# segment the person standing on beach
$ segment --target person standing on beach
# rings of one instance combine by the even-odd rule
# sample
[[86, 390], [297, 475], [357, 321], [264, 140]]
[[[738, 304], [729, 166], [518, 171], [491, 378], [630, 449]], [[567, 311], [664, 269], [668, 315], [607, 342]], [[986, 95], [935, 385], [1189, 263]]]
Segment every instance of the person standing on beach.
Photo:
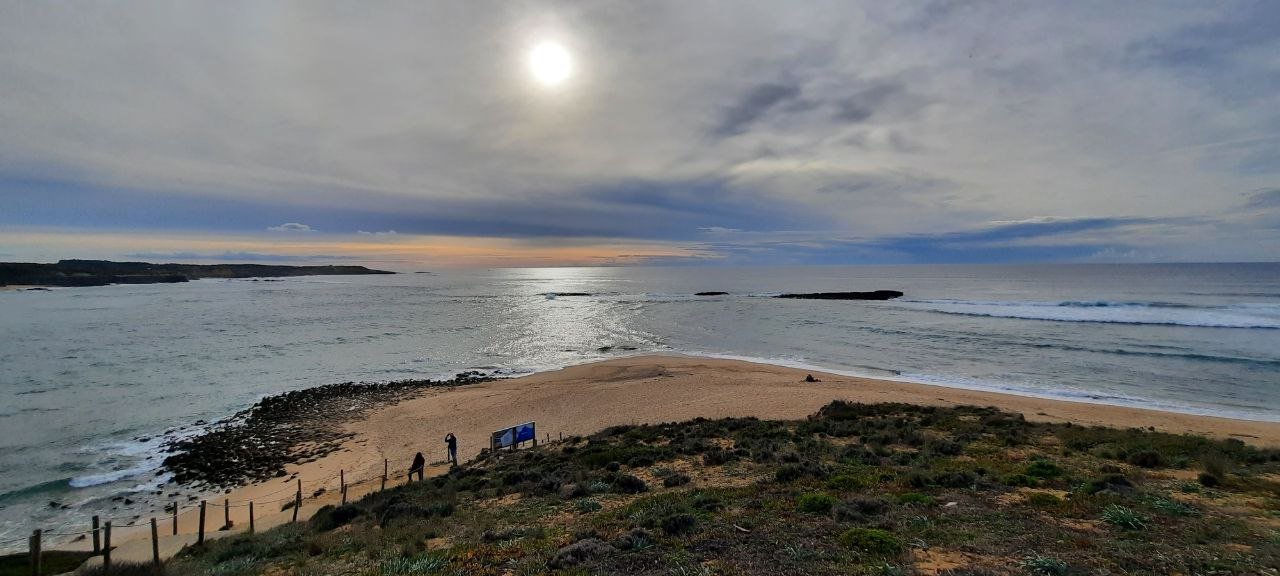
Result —
[[419, 451], [415, 456], [408, 472], [408, 480], [411, 481], [415, 472], [416, 472], [420, 481], [424, 480], [425, 459], [424, 455]]
[[454, 466], [458, 466], [457, 453], [457, 440], [454, 434], [450, 432], [443, 438], [447, 445], [448, 461]]

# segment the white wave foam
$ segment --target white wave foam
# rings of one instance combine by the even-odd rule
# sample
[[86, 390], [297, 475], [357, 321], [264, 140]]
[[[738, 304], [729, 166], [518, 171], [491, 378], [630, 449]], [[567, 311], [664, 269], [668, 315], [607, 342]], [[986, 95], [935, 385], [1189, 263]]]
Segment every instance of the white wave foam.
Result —
[[147, 461], [124, 469], [72, 478], [69, 482], [70, 487], [83, 488], [111, 483], [151, 472], [159, 468], [159, 464]]
[[1196, 327], [1280, 329], [1280, 304], [1258, 303], [1211, 306], [1198, 306], [1173, 303], [1147, 302], [1015, 301], [916, 300], [898, 302], [903, 307], [950, 314], [990, 317], [1056, 321], [1191, 326]]

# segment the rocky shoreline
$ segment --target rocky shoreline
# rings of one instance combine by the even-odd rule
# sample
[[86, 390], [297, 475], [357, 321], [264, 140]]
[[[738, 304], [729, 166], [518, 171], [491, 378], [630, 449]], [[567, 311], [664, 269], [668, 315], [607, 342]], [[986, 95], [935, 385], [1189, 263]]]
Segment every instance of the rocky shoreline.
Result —
[[341, 424], [361, 417], [369, 410], [419, 396], [432, 389], [454, 387], [490, 381], [496, 379], [479, 372], [463, 372], [448, 380], [409, 380], [381, 383], [339, 383], [285, 393], [263, 399], [251, 407], [214, 424], [201, 434], [171, 441], [162, 448], [170, 454], [163, 461], [164, 471], [171, 472], [174, 483], [201, 490], [222, 490], [286, 475], [285, 466], [313, 461], [336, 451], [352, 435], [343, 430]]

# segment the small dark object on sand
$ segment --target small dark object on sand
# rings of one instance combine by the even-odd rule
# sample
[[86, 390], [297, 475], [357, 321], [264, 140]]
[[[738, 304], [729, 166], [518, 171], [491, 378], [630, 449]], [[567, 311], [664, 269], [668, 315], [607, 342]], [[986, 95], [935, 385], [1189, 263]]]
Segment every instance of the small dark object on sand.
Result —
[[820, 382], [822, 381], [816, 378], [811, 374], [807, 374], [804, 380], [805, 382], [810, 383]]

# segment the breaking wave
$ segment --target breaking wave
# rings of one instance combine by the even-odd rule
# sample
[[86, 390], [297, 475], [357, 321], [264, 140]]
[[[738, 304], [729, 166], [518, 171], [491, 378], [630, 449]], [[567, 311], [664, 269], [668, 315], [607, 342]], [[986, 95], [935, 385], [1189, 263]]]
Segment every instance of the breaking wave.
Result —
[[1280, 329], [1280, 304], [1254, 303], [1201, 306], [1177, 303], [1155, 302], [1067, 301], [977, 301], [955, 300], [916, 300], [900, 302], [902, 306], [947, 314], [1054, 321], [1186, 326], [1224, 328]]

